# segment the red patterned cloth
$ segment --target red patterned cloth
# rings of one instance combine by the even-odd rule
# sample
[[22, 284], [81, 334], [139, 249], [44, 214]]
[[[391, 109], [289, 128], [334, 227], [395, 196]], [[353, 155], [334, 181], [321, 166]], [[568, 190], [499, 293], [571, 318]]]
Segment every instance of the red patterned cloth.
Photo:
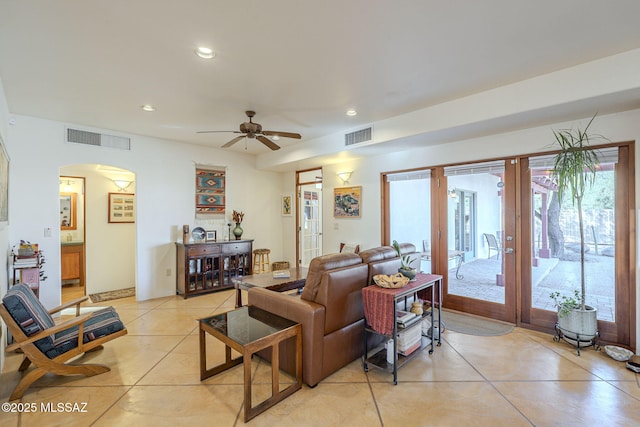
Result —
[[364, 312], [367, 324], [378, 333], [385, 335], [393, 335], [394, 309], [394, 297], [400, 293], [410, 292], [413, 289], [421, 287], [425, 284], [441, 278], [441, 276], [418, 273], [415, 281], [402, 288], [395, 289], [383, 288], [376, 285], [369, 286], [362, 289]]

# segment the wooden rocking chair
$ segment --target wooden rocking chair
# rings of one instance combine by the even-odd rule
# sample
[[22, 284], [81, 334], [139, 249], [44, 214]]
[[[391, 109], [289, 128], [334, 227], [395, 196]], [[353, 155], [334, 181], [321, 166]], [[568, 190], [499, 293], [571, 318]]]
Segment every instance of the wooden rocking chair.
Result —
[[[103, 343], [128, 333], [112, 306], [80, 316], [80, 304], [87, 300], [86, 296], [47, 311], [29, 287], [23, 284], [13, 285], [0, 304], [0, 315], [6, 324], [15, 342], [7, 347], [7, 351], [21, 349], [24, 354], [24, 358], [19, 368], [19, 372], [25, 372], [22, 378], [15, 388], [9, 400], [20, 399], [33, 382], [50, 372], [59, 375], [80, 375], [91, 376], [110, 371], [109, 367], [97, 364], [69, 365], [64, 363], [80, 354], [101, 349]], [[56, 325], [51, 315], [74, 306], [76, 307], [76, 317]], [[35, 369], [26, 372], [30, 364], [34, 365]]]

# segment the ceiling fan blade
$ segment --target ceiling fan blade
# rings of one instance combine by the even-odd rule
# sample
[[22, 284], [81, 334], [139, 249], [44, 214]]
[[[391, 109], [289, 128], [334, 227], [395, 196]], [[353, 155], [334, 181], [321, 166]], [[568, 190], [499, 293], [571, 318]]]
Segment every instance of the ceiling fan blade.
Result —
[[236, 131], [198, 131], [195, 133], [242, 133], [244, 132]]
[[280, 148], [279, 146], [267, 138], [263, 136], [259, 135], [257, 135], [256, 138], [257, 139], [265, 145], [272, 150], [279, 150]]
[[221, 148], [227, 148], [231, 146], [237, 142], [245, 138], [244, 134], [243, 136], [239, 136], [231, 140], [222, 146]]
[[283, 137], [290, 138], [301, 139], [301, 135], [297, 133], [286, 132], [274, 131], [262, 131], [262, 134], [267, 135]]

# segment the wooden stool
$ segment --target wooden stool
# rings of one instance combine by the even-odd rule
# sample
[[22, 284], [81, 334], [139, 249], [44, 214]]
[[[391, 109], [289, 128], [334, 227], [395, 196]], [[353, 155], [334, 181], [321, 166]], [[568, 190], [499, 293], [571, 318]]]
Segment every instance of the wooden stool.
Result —
[[254, 259], [253, 274], [257, 274], [266, 272], [270, 271], [270, 249], [256, 249], [253, 251], [254, 255]]

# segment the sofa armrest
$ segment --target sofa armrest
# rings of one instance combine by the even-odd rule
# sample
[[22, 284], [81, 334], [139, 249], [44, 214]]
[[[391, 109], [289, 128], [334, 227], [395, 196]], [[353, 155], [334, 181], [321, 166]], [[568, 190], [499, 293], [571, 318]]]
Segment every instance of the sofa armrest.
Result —
[[325, 307], [319, 304], [310, 301], [304, 300], [299, 297], [260, 288], [249, 288], [248, 293], [248, 304], [258, 307], [272, 313], [296, 322], [302, 325], [303, 381], [313, 387], [321, 380], [324, 340]]

